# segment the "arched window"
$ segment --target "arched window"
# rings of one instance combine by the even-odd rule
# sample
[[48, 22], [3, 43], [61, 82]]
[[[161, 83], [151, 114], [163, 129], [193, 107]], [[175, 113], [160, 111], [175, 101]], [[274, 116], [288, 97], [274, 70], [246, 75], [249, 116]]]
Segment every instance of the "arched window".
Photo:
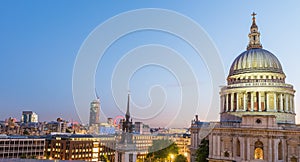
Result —
[[225, 151], [224, 153], [224, 157], [229, 157], [230, 155], [228, 151]]
[[239, 158], [241, 153], [240, 147], [240, 143], [239, 139], [237, 139], [236, 148], [236, 154]]
[[292, 157], [291, 160], [291, 162], [298, 162], [297, 158], [296, 157]]
[[282, 142], [280, 141], [278, 145], [278, 160], [283, 160], [283, 153], [282, 150], [283, 152], [282, 147]]
[[256, 141], [255, 143], [254, 158], [257, 159], [263, 159], [264, 154], [263, 149], [263, 143], [260, 141]]

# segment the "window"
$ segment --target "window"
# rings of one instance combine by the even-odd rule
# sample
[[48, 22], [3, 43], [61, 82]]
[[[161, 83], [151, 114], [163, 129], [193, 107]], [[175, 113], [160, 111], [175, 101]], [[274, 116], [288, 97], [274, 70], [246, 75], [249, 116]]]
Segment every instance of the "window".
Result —
[[291, 162], [297, 162], [297, 158], [296, 157], [292, 157], [291, 160]]
[[280, 141], [278, 145], [278, 160], [283, 160], [283, 153], [282, 150], [283, 152], [282, 147], [282, 142]]
[[229, 155], [230, 155], [228, 151], [225, 151], [224, 156], [225, 157], [229, 157]]
[[133, 154], [129, 154], [129, 162], [133, 162]]
[[122, 162], [122, 153], [118, 153], [118, 162]]
[[261, 124], [262, 121], [259, 119], [257, 119], [256, 122], [257, 124]]
[[259, 141], [255, 142], [255, 143], [254, 158], [257, 159], [261, 159], [262, 160], [264, 155], [263, 150], [263, 143], [262, 142], [258, 140]]
[[241, 151], [240, 148], [240, 143], [239, 139], [237, 139], [236, 150], [236, 154], [239, 158], [240, 156]]
[[256, 148], [255, 151], [255, 159], [263, 159], [263, 149], [261, 148]]

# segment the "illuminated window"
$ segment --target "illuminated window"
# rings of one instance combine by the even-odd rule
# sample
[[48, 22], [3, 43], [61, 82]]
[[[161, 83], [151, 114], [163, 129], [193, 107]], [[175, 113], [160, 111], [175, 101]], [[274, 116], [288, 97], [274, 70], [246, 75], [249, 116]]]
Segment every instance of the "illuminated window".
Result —
[[261, 148], [256, 148], [255, 151], [255, 159], [263, 159], [263, 149]]
[[296, 157], [292, 157], [291, 160], [291, 162], [297, 162], [297, 158]]
[[256, 142], [255, 143], [254, 158], [257, 159], [263, 159], [263, 143], [260, 141], [258, 141]]

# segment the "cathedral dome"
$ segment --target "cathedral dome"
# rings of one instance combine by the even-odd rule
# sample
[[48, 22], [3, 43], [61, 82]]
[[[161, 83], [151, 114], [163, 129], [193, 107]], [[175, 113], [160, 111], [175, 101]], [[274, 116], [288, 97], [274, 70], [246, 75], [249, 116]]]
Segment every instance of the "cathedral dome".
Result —
[[221, 122], [239, 123], [242, 122], [242, 117], [246, 115], [272, 116], [272, 115], [276, 117], [276, 122], [282, 124], [295, 124], [294, 90], [292, 85], [285, 83], [285, 79], [286, 77], [283, 71], [280, 63], [276, 56], [262, 47], [260, 40], [260, 33], [256, 24], [255, 12], [253, 13], [252, 24], [250, 28], [250, 33], [248, 34], [249, 40], [247, 50], [241, 53], [233, 62], [229, 71], [229, 75], [227, 78], [227, 86], [222, 87], [220, 92], [221, 100]]
[[252, 48], [240, 54], [233, 62], [230, 69], [229, 76], [246, 73], [262, 72], [266, 72], [279, 73], [283, 74], [282, 66], [276, 56], [270, 52], [264, 49], [260, 48]]

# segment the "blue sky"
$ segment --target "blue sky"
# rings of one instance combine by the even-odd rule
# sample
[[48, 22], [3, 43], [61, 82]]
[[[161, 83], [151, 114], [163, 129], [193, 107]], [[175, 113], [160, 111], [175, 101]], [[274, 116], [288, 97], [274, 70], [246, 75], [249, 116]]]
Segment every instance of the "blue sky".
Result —
[[[224, 66], [223, 70], [227, 76], [231, 64], [235, 57], [245, 50], [248, 41], [247, 37], [251, 23], [251, 18], [250, 14], [254, 11], [258, 13], [257, 20], [264, 48], [275, 54], [280, 60], [287, 78], [287, 82], [294, 85], [296, 92], [296, 112], [300, 115], [300, 97], [297, 92], [300, 86], [299, 65], [299, 56], [300, 18], [300, 2], [295, 0], [288, 3], [283, 1], [225, 1], [179, 1], [175, 0], [157, 1], [87, 1], [55, 1], [0, 1], [0, 72], [1, 76], [0, 87], [0, 120], [12, 116], [20, 119], [22, 110], [32, 110], [39, 114], [41, 121], [54, 120], [59, 117], [69, 120], [80, 120], [73, 102], [72, 89], [72, 79], [73, 69], [77, 54], [83, 42], [96, 27], [110, 18], [127, 11], [144, 8], [161, 8], [175, 11], [192, 19], [202, 27], [214, 42], [218, 50]], [[202, 120], [219, 120], [216, 118], [206, 119], [206, 110], [209, 106], [212, 94], [211, 89], [211, 82], [209, 73], [204, 62], [187, 43], [167, 33], [149, 30], [131, 33], [114, 42], [108, 49], [99, 63], [95, 79], [95, 85], [101, 98], [102, 120], [106, 117], [112, 117], [123, 114], [119, 109], [126, 107], [126, 102], [118, 109], [113, 99], [111, 91], [111, 76], [114, 68], [118, 62], [129, 50], [141, 45], [152, 44], [159, 44], [167, 46], [179, 52], [188, 62], [197, 76], [199, 89], [200, 102], [197, 111], [200, 115]], [[167, 100], [168, 111], [180, 104], [178, 99], [180, 91], [176, 79], [171, 73], [161, 67], [153, 66], [147, 66], [135, 72], [129, 83], [132, 96], [133, 106], [139, 106], [144, 107], [150, 104], [149, 89], [154, 85], [160, 85], [164, 87], [168, 96]], [[168, 125], [170, 116], [167, 115], [158, 121], [145, 120], [152, 126]], [[172, 126], [188, 126], [193, 116], [185, 117], [181, 120], [170, 125]], [[217, 108], [210, 112], [218, 115], [219, 108]], [[192, 111], [196, 109], [187, 107], [185, 111]], [[194, 83], [188, 83], [192, 88]], [[299, 124], [300, 119], [296, 118]], [[87, 112], [89, 107], [87, 102]]]

